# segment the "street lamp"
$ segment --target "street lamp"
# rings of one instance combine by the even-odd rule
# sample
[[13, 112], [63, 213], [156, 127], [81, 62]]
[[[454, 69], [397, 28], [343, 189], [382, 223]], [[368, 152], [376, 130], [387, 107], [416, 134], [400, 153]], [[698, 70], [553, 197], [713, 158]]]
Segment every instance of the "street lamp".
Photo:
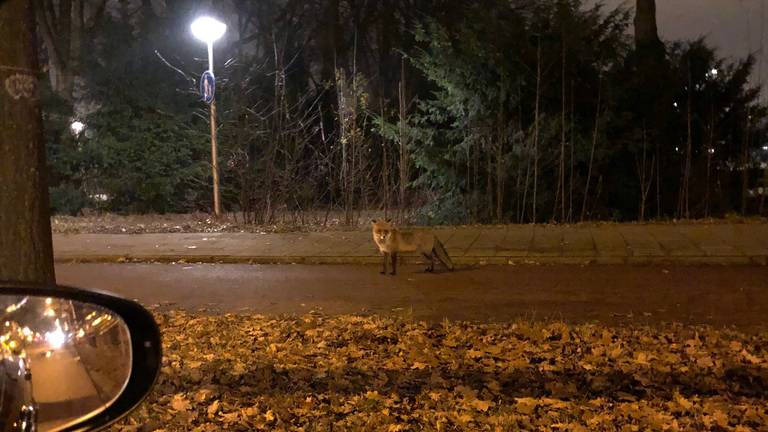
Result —
[[85, 124], [78, 120], [74, 120], [70, 125], [70, 128], [72, 132], [75, 136], [79, 136], [80, 133], [84, 130], [85, 126]]
[[211, 145], [213, 182], [214, 214], [217, 218], [221, 216], [221, 211], [219, 191], [219, 181], [217, 157], [216, 126], [215, 83], [213, 60], [213, 43], [224, 35], [227, 25], [211, 17], [204, 16], [196, 19], [191, 25], [191, 31], [196, 38], [206, 43], [208, 50], [209, 68], [201, 79], [201, 84], [206, 102], [210, 104]]

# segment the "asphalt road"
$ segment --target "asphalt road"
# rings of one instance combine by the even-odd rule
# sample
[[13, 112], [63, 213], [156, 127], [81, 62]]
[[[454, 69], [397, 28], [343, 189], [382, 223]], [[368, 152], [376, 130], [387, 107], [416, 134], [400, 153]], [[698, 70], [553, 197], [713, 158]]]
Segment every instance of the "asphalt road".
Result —
[[378, 266], [329, 265], [252, 265], [82, 264], [61, 264], [56, 267], [58, 283], [109, 291], [138, 300], [147, 305], [161, 304], [165, 307], [216, 312], [235, 312], [246, 311], [265, 314], [300, 314], [315, 310], [330, 314], [363, 313], [406, 315], [431, 321], [449, 319], [491, 322], [515, 319], [557, 319], [569, 322], [642, 323], [680, 322], [690, 324], [734, 325], [740, 328], [756, 328], [768, 325], [768, 266], [691, 266], [559, 265], [493, 266], [465, 269], [450, 273], [427, 274], [419, 267], [404, 267], [397, 276], [380, 276]]

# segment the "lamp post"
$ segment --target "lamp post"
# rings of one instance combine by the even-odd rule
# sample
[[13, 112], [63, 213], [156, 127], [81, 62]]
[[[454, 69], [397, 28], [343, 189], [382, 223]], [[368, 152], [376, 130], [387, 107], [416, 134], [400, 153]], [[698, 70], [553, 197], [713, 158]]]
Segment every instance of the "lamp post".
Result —
[[217, 155], [216, 126], [215, 83], [213, 61], [213, 43], [224, 35], [227, 25], [211, 17], [204, 16], [196, 19], [191, 25], [191, 30], [194, 36], [207, 44], [209, 64], [208, 70], [201, 79], [201, 88], [206, 89], [203, 91], [206, 101], [210, 106], [211, 148], [213, 183], [214, 214], [216, 218], [221, 217], [221, 210], [219, 190], [219, 181]]

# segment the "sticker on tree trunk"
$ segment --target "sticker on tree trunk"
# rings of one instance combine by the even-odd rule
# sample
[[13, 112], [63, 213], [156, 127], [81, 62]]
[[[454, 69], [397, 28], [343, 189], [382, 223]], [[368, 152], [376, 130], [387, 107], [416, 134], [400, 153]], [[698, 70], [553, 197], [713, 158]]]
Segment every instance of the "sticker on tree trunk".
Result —
[[5, 79], [5, 89], [14, 100], [18, 100], [22, 98], [32, 99], [34, 97], [36, 89], [36, 79], [33, 75], [18, 73], [16, 73]]

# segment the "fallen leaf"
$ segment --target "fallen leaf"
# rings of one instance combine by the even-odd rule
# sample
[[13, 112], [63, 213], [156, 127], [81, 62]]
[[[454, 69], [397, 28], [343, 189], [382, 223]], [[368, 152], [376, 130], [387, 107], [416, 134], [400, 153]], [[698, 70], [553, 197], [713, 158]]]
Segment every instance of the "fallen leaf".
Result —
[[473, 407], [479, 411], [486, 412], [490, 407], [494, 405], [494, 403], [490, 401], [487, 401], [476, 399], [471, 402], [471, 406]]
[[209, 418], [212, 418], [218, 413], [219, 409], [219, 404], [220, 404], [218, 400], [215, 400], [214, 402], [209, 405], [207, 409], [207, 413]]
[[183, 412], [188, 411], [191, 407], [191, 403], [187, 400], [183, 394], [175, 394], [172, 399], [170, 403], [171, 408], [176, 411]]

